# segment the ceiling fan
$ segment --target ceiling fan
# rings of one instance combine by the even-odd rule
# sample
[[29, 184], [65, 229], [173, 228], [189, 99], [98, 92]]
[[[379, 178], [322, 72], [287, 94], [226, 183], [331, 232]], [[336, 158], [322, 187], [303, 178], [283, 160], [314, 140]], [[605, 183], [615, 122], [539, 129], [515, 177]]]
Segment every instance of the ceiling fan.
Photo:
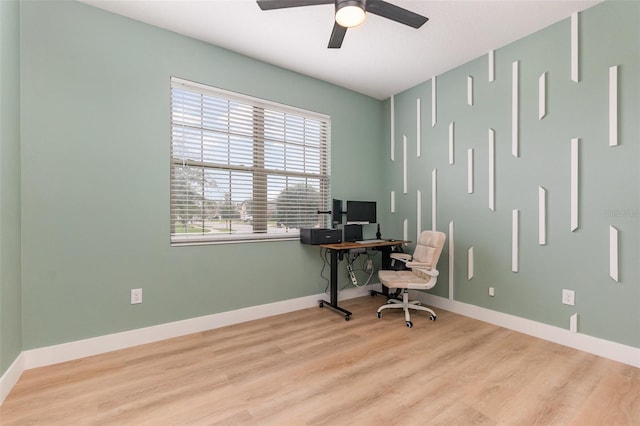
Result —
[[382, 0], [257, 0], [258, 6], [263, 10], [269, 10], [296, 7], [328, 4], [335, 3], [335, 21], [328, 45], [328, 48], [340, 48], [348, 28], [354, 27], [360, 25], [364, 20], [367, 12], [416, 28], [420, 28], [424, 23], [428, 21], [428, 18]]

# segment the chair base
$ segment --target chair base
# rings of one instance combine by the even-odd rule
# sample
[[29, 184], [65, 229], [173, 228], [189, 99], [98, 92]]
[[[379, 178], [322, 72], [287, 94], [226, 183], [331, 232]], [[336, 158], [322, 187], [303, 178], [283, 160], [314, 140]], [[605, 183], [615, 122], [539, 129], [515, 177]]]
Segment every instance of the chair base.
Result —
[[405, 314], [405, 319], [407, 327], [411, 328], [413, 324], [412, 324], [410, 315], [409, 311], [410, 309], [427, 312], [431, 314], [429, 317], [432, 321], [436, 321], [436, 315], [434, 311], [426, 307], [420, 305], [420, 302], [416, 301], [409, 301], [408, 296], [408, 290], [404, 288], [402, 293], [403, 297], [403, 300], [393, 299], [388, 300], [389, 303], [378, 308], [377, 313], [378, 318], [382, 318], [382, 310], [387, 309], [403, 309]]

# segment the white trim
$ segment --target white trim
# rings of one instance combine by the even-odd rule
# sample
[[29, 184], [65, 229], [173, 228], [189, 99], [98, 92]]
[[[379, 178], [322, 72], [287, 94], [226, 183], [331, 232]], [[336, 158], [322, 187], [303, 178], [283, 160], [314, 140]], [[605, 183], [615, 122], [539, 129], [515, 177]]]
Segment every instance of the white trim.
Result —
[[391, 191], [391, 197], [390, 195], [391, 201], [391, 213], [395, 213], [395, 191]]
[[469, 106], [473, 106], [473, 77], [471, 76], [467, 76], [467, 103]]
[[519, 92], [519, 76], [518, 72], [519, 64], [518, 60], [512, 63], [512, 155], [519, 158]]
[[392, 95], [390, 101], [390, 157], [391, 161], [395, 161], [395, 124], [394, 95]]
[[432, 183], [431, 193], [432, 197], [431, 196], [432, 210], [432, 225], [431, 229], [436, 232], [437, 228], [437, 169], [433, 169], [432, 174], [432, 179], [431, 183]]
[[618, 229], [610, 225], [609, 228], [609, 236], [610, 244], [609, 253], [610, 251], [609, 260], [610, 266], [609, 271], [609, 275], [614, 281], [619, 282], [618, 273]]
[[23, 352], [21, 352], [11, 365], [0, 378], [0, 406], [9, 394], [12, 389], [18, 381], [25, 369], [25, 357]]
[[467, 279], [470, 280], [474, 277], [474, 248], [473, 246], [468, 249], [467, 263], [467, 267], [468, 273]]
[[430, 126], [435, 127], [437, 120], [437, 100], [436, 77], [435, 75], [432, 79], [432, 122]]
[[449, 299], [453, 301], [454, 295], [454, 263], [455, 259], [454, 240], [454, 221], [450, 221], [449, 226], [449, 235], [448, 240], [449, 238], [448, 244], [449, 243], [448, 247], [449, 263]]
[[417, 98], [416, 101], [416, 137], [417, 141], [416, 150], [416, 154], [417, 158], [421, 157], [421, 148], [422, 142], [421, 137], [422, 133], [421, 126], [421, 98]]
[[474, 151], [472, 147], [467, 150], [467, 188], [467, 192], [471, 195], [474, 191]]
[[492, 83], [495, 79], [495, 63], [494, 50], [490, 50], [488, 53], [488, 81]]
[[515, 209], [512, 212], [512, 272], [519, 272], [519, 210]]
[[[24, 351], [24, 370], [63, 362], [148, 343], [155, 342], [198, 332], [214, 329], [244, 322], [318, 306], [318, 300], [328, 297], [325, 293], [256, 306], [168, 323], [66, 343], [30, 350]], [[340, 292], [340, 300], [345, 300], [370, 294], [372, 284], [364, 287], [346, 289]]]
[[540, 185], [538, 188], [538, 212], [539, 224], [538, 228], [539, 240], [539, 245], [546, 245], [546, 189]]
[[416, 213], [416, 241], [420, 240], [419, 239], [420, 234], [422, 230], [422, 223], [421, 219], [422, 213], [422, 194], [420, 190], [417, 190], [416, 197], [417, 204]]
[[[45, 366], [107, 352], [194, 333], [317, 306], [318, 300], [326, 297], [325, 293], [304, 297], [169, 323], [31, 350], [22, 352], [0, 378], [0, 406], [6, 398], [25, 370]], [[640, 349], [594, 337], [578, 333], [572, 333], [564, 329], [515, 316], [421, 292], [414, 291], [412, 297], [432, 306], [539, 338], [640, 368]], [[342, 291], [340, 301], [369, 295], [371, 289], [379, 289], [381, 284], [377, 283], [358, 288], [350, 288]]]
[[403, 239], [404, 241], [408, 241], [408, 220], [406, 217], [403, 222]]
[[571, 179], [570, 188], [570, 220], [571, 232], [575, 231], [579, 225], [579, 211], [578, 213], [579, 201], [578, 199], [579, 195], [579, 138], [571, 138], [571, 170], [570, 175]]
[[609, 68], [609, 146], [614, 146], [618, 145], [618, 65]]
[[451, 122], [449, 126], [449, 163], [450, 165], [454, 164], [454, 133], [455, 135], [454, 126], [455, 126], [454, 122]]
[[488, 153], [489, 151], [488, 166], [489, 173], [488, 182], [488, 189], [489, 198], [488, 202], [490, 211], [495, 211], [495, 131], [491, 127], [488, 131]]
[[539, 78], [539, 98], [538, 119], [541, 120], [546, 114], [546, 77], [547, 73], [545, 71]]
[[574, 12], [571, 16], [571, 80], [575, 82], [579, 82], [579, 29], [578, 12]]
[[419, 300], [425, 304], [461, 315], [552, 342], [629, 365], [640, 368], [640, 349], [626, 345], [579, 333], [573, 333], [566, 329], [546, 324], [500, 312], [481, 307], [460, 302], [418, 291], [412, 291], [411, 298]]
[[408, 163], [407, 154], [407, 146], [408, 144], [406, 135], [403, 135], [403, 193], [407, 195], [408, 178], [407, 167]]

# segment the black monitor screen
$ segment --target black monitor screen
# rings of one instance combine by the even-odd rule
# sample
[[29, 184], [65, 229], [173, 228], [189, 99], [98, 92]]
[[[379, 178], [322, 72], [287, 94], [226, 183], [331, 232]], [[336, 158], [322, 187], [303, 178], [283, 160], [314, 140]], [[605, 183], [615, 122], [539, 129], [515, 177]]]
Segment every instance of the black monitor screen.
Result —
[[337, 199], [333, 199], [332, 204], [332, 220], [334, 224], [341, 224], [342, 222], [342, 200]]
[[347, 201], [347, 223], [377, 223], [376, 206], [376, 202], [366, 201]]

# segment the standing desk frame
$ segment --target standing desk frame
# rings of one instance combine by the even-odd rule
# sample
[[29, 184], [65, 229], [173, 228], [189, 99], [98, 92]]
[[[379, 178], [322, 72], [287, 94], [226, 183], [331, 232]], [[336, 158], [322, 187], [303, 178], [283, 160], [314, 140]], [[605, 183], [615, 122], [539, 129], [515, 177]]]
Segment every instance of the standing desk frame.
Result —
[[[347, 242], [331, 244], [323, 244], [319, 246], [328, 250], [330, 254], [330, 267], [331, 271], [330, 278], [330, 301], [322, 300], [318, 301], [320, 308], [327, 306], [345, 315], [345, 321], [349, 321], [352, 313], [338, 305], [338, 263], [349, 250], [356, 249], [373, 249], [381, 251], [382, 255], [382, 269], [390, 269], [391, 265], [390, 254], [394, 246], [398, 246], [410, 242], [401, 240], [389, 240], [380, 242], [362, 244], [353, 242]], [[388, 289], [383, 286], [383, 292], [371, 291], [372, 295], [381, 294], [388, 296]]]

